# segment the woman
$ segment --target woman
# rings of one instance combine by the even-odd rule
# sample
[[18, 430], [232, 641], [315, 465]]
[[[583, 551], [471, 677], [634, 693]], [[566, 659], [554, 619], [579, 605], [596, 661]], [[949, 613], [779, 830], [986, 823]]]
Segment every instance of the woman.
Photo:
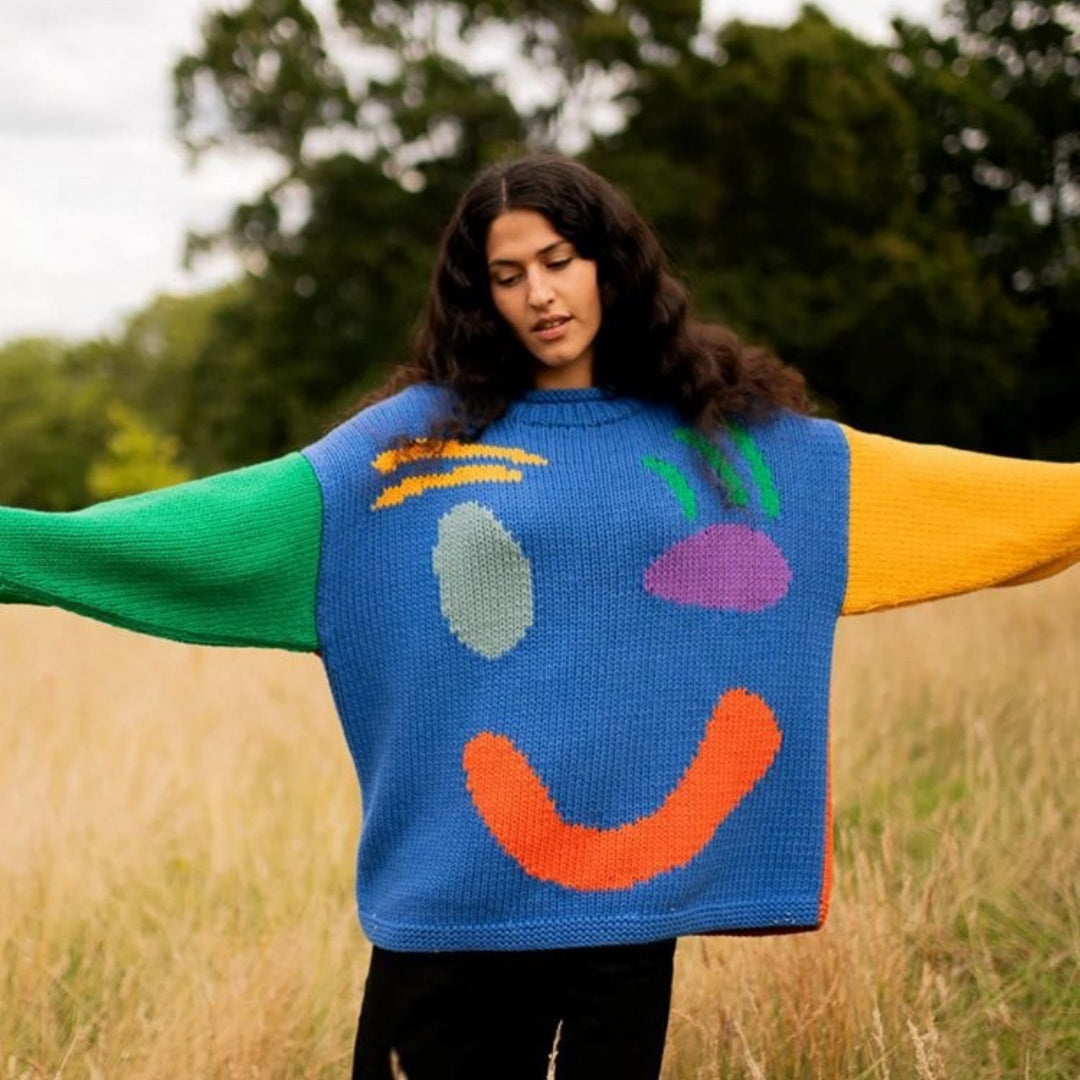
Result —
[[447, 226], [413, 359], [356, 415], [301, 454], [63, 517], [8, 510], [0, 514], [0, 600], [55, 603], [111, 622], [180, 640], [318, 651], [323, 659], [365, 798], [357, 890], [361, 921], [375, 947], [356, 1042], [354, 1076], [388, 1077], [395, 1057], [411, 1078], [542, 1077], [554, 1049], [556, 1076], [657, 1077], [666, 1027], [674, 940], [681, 934], [787, 932], [819, 927], [827, 911], [831, 865], [827, 711], [832, 635], [838, 617], [1046, 575], [1080, 559], [1080, 467], [1014, 461], [885, 439], [807, 417], [803, 382], [772, 357], [692, 318], [652, 234], [619, 193], [579, 164], [546, 155], [495, 166], [476, 179]]
[[[539, 156], [490, 168], [470, 186], [447, 227], [414, 355], [366, 405], [385, 399], [412, 385], [449, 387], [454, 393], [430, 427], [444, 439], [476, 436], [521, 403], [556, 408], [598, 408], [600, 425], [614, 394], [671, 403], [705, 431], [716, 430], [726, 414], [764, 413], [781, 407], [807, 412], [805, 385], [800, 375], [762, 350], [745, 349], [727, 330], [691, 323], [684, 291], [667, 270], [660, 243], [625, 199], [594, 172], [561, 157]], [[453, 956], [374, 949], [356, 1050], [357, 1075], [382, 1077], [391, 1045], [404, 1045], [409, 1075], [543, 1075], [559, 1023], [559, 1075], [650, 1077], [659, 1073], [670, 998], [674, 938], [644, 944], [552, 950], [538, 949], [524, 937], [508, 952], [469, 951]], [[473, 561], [464, 535], [453, 542], [467, 549], [455, 557]], [[457, 1068], [446, 1061], [451, 1046], [463, 1056]], [[523, 580], [527, 573], [515, 553], [509, 560]], [[546, 398], [536, 391], [587, 391]], [[478, 650], [492, 659], [502, 643]], [[559, 491], [551, 508], [565, 517]], [[499, 618], [494, 611], [476, 619], [481, 624]]]

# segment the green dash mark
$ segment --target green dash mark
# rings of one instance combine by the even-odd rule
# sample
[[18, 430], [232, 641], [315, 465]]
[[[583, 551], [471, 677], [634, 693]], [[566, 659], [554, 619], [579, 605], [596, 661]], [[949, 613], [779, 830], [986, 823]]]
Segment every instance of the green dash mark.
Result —
[[698, 512], [696, 496], [687, 478], [677, 466], [656, 457], [646, 456], [642, 460], [642, 464], [661, 478], [668, 486], [678, 501], [687, 520], [692, 523], [697, 520]]
[[742, 508], [749, 505], [749, 498], [745, 485], [719, 449], [697, 431], [687, 428], [677, 428], [673, 434], [678, 441], [698, 451], [719, 476], [725, 488], [729, 502], [734, 506]]
[[780, 512], [780, 498], [770, 470], [765, 462], [753, 437], [744, 427], [730, 422], [727, 429], [736, 447], [750, 466], [751, 474], [759, 492], [762, 510], [771, 518], [776, 518]]

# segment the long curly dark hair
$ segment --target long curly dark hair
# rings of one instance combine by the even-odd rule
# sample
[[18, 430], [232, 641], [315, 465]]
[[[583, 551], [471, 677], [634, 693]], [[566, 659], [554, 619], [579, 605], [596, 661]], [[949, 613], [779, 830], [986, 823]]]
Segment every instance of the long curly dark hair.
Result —
[[801, 412], [811, 411], [804, 377], [763, 348], [746, 345], [726, 326], [701, 322], [692, 315], [687, 291], [672, 273], [659, 240], [621, 191], [579, 162], [547, 152], [495, 164], [481, 173], [465, 192], [444, 231], [424, 312], [413, 340], [411, 356], [357, 406], [364, 407], [417, 382], [428, 382], [452, 388], [456, 405], [436, 431], [442, 437], [477, 434], [505, 413], [511, 402], [533, 387], [534, 360], [494, 308], [485, 248], [491, 223], [503, 212], [527, 209], [542, 214], [582, 257], [596, 262], [602, 309], [602, 323], [594, 343], [594, 385], [619, 394], [674, 404], [688, 422], [706, 432], [715, 431], [729, 417], [760, 417], [780, 408]]

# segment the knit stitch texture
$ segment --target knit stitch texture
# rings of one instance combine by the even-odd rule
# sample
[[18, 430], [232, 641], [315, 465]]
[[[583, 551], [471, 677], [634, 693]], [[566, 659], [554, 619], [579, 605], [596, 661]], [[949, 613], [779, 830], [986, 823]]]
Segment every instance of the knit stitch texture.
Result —
[[836, 618], [1048, 575], [1080, 559], [1080, 466], [1017, 461], [901, 442], [790, 414], [704, 438], [669, 409], [591, 389], [530, 392], [474, 443], [430, 441], [431, 422], [447, 404], [440, 390], [417, 385], [357, 415], [299, 455], [64, 516], [0, 509], [0, 602], [52, 603], [120, 625], [184, 641], [319, 651], [363, 789], [364, 815], [358, 865], [358, 904], [368, 937], [389, 950], [519, 949], [640, 942], [683, 934], [810, 929], [826, 917], [831, 871], [827, 698]]
[[395, 438], [424, 435], [440, 401], [435, 390], [417, 387], [364, 413], [306, 451], [322, 487], [325, 509], [318, 605], [319, 643], [365, 796], [358, 890], [362, 922], [371, 939], [391, 949], [532, 948], [643, 941], [693, 932], [814, 927], [821, 919], [826, 872], [827, 705], [832, 636], [846, 586], [848, 450], [836, 425], [789, 416], [709, 442], [693, 435], [674, 412], [592, 390], [533, 392], [485, 432], [480, 444], [386, 455]]

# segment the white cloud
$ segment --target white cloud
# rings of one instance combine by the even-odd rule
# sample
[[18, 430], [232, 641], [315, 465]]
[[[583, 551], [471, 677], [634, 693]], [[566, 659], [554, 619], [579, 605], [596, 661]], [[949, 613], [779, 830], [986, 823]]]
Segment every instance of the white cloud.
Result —
[[[847, 27], [868, 40], [885, 42], [892, 39], [891, 20], [899, 14], [910, 22], [933, 25], [939, 20], [944, 0], [814, 0], [814, 4], [827, 14], [832, 21]], [[721, 23], [736, 18], [753, 23], [787, 25], [797, 17], [806, 0], [704, 0], [703, 10], [707, 19], [713, 23]]]
[[257, 191], [275, 174], [268, 160], [218, 158], [192, 174], [186, 171], [181, 149], [162, 138], [126, 131], [116, 133], [93, 131], [79, 134], [38, 134], [27, 140], [5, 132], [0, 135], [0, 160], [18, 165], [0, 171], [0, 234], [5, 238], [0, 257], [0, 336], [55, 332], [70, 336], [89, 335], [111, 327], [120, 317], [164, 288], [199, 287], [221, 279], [221, 264], [193, 276], [180, 272], [181, 257], [186, 230], [212, 229], [222, 223], [232, 203]]
[[[189, 276], [179, 269], [185, 233], [219, 225], [235, 202], [258, 191], [274, 173], [270, 162], [237, 157], [208, 159], [192, 173], [172, 132], [170, 69], [180, 54], [197, 46], [200, 15], [221, 5], [201, 0], [0, 0], [0, 341], [26, 333], [53, 333], [78, 338], [116, 327], [122, 317], [160, 291], [199, 288], [233, 273], [232, 263], [220, 259]], [[883, 0], [862, 2], [821, 0], [830, 16], [867, 36], [885, 37], [888, 12], [902, 7], [914, 21], [926, 21], [938, 8], [932, 0]], [[708, 14], [719, 21], [739, 14], [751, 21], [787, 23], [798, 13], [797, 0], [705, 0]], [[324, 8], [330, 0], [317, 0], [312, 7]]]

